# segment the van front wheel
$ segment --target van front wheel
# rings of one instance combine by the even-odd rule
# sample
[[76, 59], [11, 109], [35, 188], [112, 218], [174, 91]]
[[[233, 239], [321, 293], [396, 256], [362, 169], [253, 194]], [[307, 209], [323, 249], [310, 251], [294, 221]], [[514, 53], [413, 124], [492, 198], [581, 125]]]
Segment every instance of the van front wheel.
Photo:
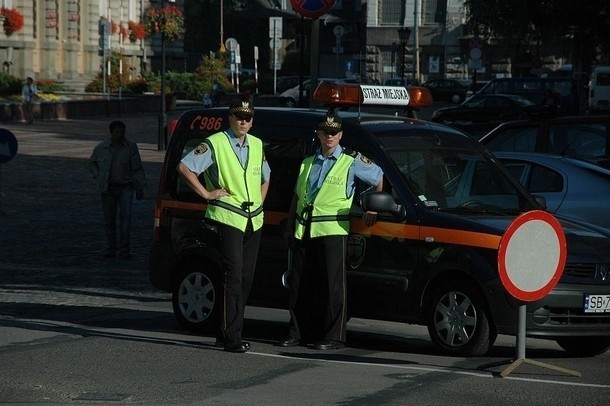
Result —
[[199, 267], [195, 265], [189, 265], [179, 275], [175, 282], [172, 292], [172, 303], [175, 316], [179, 324], [184, 328], [193, 332], [198, 332], [215, 333], [219, 325], [220, 310], [222, 298], [222, 288], [217, 273], [213, 270], [203, 270]]
[[477, 290], [460, 281], [453, 281], [442, 284], [435, 292], [428, 316], [428, 331], [432, 340], [444, 353], [454, 356], [481, 356], [487, 353], [493, 341], [493, 334], [490, 329], [489, 319], [485, 310], [483, 299]]

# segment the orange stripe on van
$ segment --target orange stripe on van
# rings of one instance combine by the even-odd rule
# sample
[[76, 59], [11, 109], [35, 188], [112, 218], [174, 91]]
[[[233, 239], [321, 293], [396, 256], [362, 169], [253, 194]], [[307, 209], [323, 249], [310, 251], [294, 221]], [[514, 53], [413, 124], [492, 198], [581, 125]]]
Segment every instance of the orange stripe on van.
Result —
[[[371, 235], [388, 238], [399, 238], [415, 240], [430, 240], [430, 242], [463, 245], [492, 249], [498, 249], [501, 237], [499, 235], [435, 227], [429, 227], [386, 222], [380, 221], [370, 227], [366, 227], [361, 219], [357, 219], [350, 222], [351, 233], [361, 234], [367, 236]], [[204, 203], [189, 203], [172, 200], [159, 200], [157, 206], [155, 213], [155, 218], [160, 218], [160, 212], [162, 208], [171, 208], [195, 211], [204, 211], [208, 205]], [[270, 225], [278, 225], [287, 218], [287, 213], [279, 211], [265, 211], [265, 224]]]
[[413, 239], [433, 242], [438, 243], [445, 243], [470, 246], [493, 249], [498, 249], [501, 237], [499, 235], [443, 228], [419, 226], [382, 222], [378, 222], [371, 227], [366, 227], [362, 220], [353, 220], [350, 225], [352, 233], [356, 233], [366, 235], [371, 235], [383, 237]]
[[351, 233], [354, 233], [366, 235], [373, 235], [382, 237], [397, 238], [411, 239], [415, 240], [419, 239], [419, 226], [408, 225], [397, 223], [382, 222], [380, 221], [370, 227], [365, 227], [363, 220], [352, 220], [350, 223], [350, 227]]
[[[184, 202], [172, 200], [159, 200], [155, 212], [155, 216], [159, 219], [162, 209], [169, 208], [198, 212], [202, 212], [206, 210], [208, 204], [204, 203]], [[270, 211], [264, 211], [265, 224], [278, 225], [282, 222], [280, 221], [287, 219], [288, 215], [286, 212]]]
[[160, 215], [160, 210], [167, 208], [171, 208], [184, 210], [197, 211], [203, 211], [207, 208], [207, 204], [203, 203], [184, 202], [172, 200], [160, 200], [157, 202], [156, 213], [158, 215]]
[[479, 247], [493, 249], [498, 249], [500, 243], [501, 237], [500, 235], [450, 229], [431, 227], [421, 227], [421, 238], [424, 239], [431, 237], [433, 238], [435, 242], [441, 242]]

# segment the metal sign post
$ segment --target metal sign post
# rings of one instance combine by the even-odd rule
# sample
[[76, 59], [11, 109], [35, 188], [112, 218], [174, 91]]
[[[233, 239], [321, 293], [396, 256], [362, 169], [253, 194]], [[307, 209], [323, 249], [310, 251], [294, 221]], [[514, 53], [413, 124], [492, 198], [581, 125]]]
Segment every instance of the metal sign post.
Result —
[[258, 94], [259, 90], [259, 86], [258, 69], [258, 61], [259, 57], [258, 46], [254, 46], [254, 59], [255, 79], [255, 94]]
[[[566, 241], [563, 229], [557, 219], [547, 212], [535, 210], [523, 214], [515, 219], [508, 227], [500, 242], [498, 253], [498, 268], [502, 284], [508, 293], [521, 302], [529, 302], [538, 300], [546, 296], [555, 286], [561, 277], [565, 264], [567, 254]], [[582, 373], [525, 358], [526, 323], [526, 303], [519, 305], [517, 333], [517, 353], [516, 359], [490, 363], [478, 367], [478, 369], [486, 369], [490, 367], [509, 364], [499, 375], [504, 378], [524, 363], [546, 368], [579, 377]]]
[[272, 50], [273, 54], [273, 65], [274, 81], [273, 79], [274, 87], [274, 94], [277, 93], [277, 81], [278, 59], [279, 49], [281, 45], [280, 39], [282, 36], [282, 28], [283, 21], [282, 17], [269, 17], [269, 28], [270, 46]]
[[18, 144], [17, 140], [15, 136], [11, 131], [4, 129], [0, 129], [0, 216], [5, 214], [2, 208], [2, 200], [3, 196], [1, 179], [2, 177], [2, 164], [3, 164], [9, 161], [17, 154], [18, 148]]

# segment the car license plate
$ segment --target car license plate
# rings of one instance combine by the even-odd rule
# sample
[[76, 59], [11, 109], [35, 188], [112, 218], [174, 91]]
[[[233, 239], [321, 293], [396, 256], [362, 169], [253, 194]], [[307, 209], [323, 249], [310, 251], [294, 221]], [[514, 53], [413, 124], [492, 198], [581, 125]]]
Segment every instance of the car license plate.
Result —
[[585, 299], [584, 308], [585, 313], [592, 313], [601, 312], [603, 313], [610, 312], [610, 295], [585, 295]]

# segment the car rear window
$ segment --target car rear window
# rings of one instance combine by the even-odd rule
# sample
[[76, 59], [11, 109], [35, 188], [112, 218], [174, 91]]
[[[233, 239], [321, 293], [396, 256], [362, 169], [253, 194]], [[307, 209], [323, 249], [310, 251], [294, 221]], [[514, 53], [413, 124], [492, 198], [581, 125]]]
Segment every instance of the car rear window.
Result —
[[559, 124], [549, 126], [549, 149], [551, 153], [587, 159], [604, 157], [606, 154], [606, 127], [602, 124]]
[[519, 127], [517, 128], [512, 128], [505, 131], [490, 139], [488, 143], [484, 145], [491, 151], [504, 151], [527, 152], [534, 152], [536, 147], [537, 131], [537, 127]]

